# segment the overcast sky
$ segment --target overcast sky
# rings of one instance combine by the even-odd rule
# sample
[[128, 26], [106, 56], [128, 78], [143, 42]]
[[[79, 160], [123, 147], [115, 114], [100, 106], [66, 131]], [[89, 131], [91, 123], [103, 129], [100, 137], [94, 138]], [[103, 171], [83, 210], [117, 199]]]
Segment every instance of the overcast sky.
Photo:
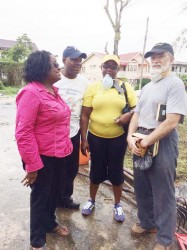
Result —
[[[105, 42], [109, 43], [108, 48], [109, 52], [113, 53], [113, 38], [114, 34], [103, 7], [106, 0], [1, 0], [0, 25], [0, 39], [6, 39], [15, 40], [20, 36], [26, 33], [32, 41], [36, 44], [39, 49], [44, 49], [61, 56], [62, 52], [66, 46], [71, 45], [75, 46], [82, 51], [88, 54], [92, 52], [104, 52]], [[187, 12], [181, 11], [184, 6], [185, 0], [133, 0], [123, 12], [122, 23], [122, 34], [119, 49], [120, 54], [131, 52], [142, 51], [146, 25], [146, 20], [149, 15], [149, 28], [147, 40], [146, 51], [150, 49], [156, 42], [164, 42], [173, 43], [176, 38], [184, 28], [187, 28]], [[179, 59], [187, 62], [187, 53], [182, 53]]]

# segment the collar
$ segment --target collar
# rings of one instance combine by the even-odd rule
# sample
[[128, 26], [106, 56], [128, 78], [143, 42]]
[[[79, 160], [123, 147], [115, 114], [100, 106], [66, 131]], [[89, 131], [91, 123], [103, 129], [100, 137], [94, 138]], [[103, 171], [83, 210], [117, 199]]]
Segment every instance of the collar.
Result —
[[[49, 93], [49, 92], [45, 86], [46, 85], [41, 84], [43, 83], [38, 82], [34, 81], [36, 82], [31, 82], [29, 83], [36, 87], [36, 89], [40, 92], [44, 91]], [[52, 87], [54, 91], [54, 92], [56, 96], [58, 92], [58, 88], [53, 85]]]

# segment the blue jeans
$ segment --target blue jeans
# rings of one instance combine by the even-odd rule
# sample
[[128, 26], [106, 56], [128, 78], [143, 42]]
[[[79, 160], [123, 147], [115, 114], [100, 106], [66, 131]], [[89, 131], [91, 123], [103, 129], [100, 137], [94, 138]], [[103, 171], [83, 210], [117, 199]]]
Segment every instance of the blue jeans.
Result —
[[[135, 192], [138, 208], [138, 218], [139, 218], [141, 227], [145, 229], [157, 228], [157, 240], [161, 245], [167, 246], [173, 243], [175, 235], [176, 221], [176, 204], [175, 193], [174, 180], [176, 175], [176, 171], [178, 152], [178, 135], [175, 129], [172, 132], [162, 139], [160, 140], [159, 147], [159, 151], [158, 155], [153, 158], [153, 162], [151, 167], [144, 171], [134, 167], [134, 182]], [[134, 155], [133, 160], [136, 159]]]

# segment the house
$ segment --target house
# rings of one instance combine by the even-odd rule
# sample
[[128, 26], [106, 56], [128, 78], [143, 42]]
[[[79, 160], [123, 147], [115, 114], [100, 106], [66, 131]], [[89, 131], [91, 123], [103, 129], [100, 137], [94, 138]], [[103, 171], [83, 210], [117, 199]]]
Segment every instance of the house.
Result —
[[[145, 59], [143, 59], [143, 54], [140, 52], [133, 52], [135, 53], [130, 53], [119, 55], [120, 59], [120, 68], [117, 77], [120, 78], [124, 78], [128, 80], [128, 82], [133, 83], [131, 84], [136, 84], [139, 78], [140, 79], [141, 77], [141, 73], [142, 67], [141, 69], [142, 62], [143, 60], [143, 72], [142, 77], [145, 78], [149, 78], [149, 72], [150, 66], [149, 62]], [[101, 53], [93, 52], [85, 59], [82, 65], [82, 69], [81, 73], [86, 77], [92, 82], [94, 81], [98, 81], [102, 79], [102, 74], [101, 69], [102, 59], [105, 54]]]
[[184, 62], [174, 61], [172, 65], [172, 71], [174, 72], [179, 76], [183, 75], [187, 75], [187, 62]]
[[[17, 41], [2, 39], [0, 39], [0, 55], [1, 57], [1, 52], [9, 49], [16, 45]], [[38, 49], [35, 43], [32, 43], [32, 51], [34, 51], [38, 50]]]
[[101, 53], [93, 52], [83, 61], [82, 66], [81, 73], [88, 79], [92, 82], [101, 80], [102, 79], [102, 75], [101, 70], [102, 59], [105, 54], [106, 53]]
[[138, 79], [139, 81], [141, 79], [141, 75], [142, 73], [142, 78], [149, 78], [150, 64], [148, 60], [144, 58], [142, 53], [140, 52], [132, 52], [134, 53], [130, 53], [119, 55], [121, 64], [120, 69], [118, 73], [118, 77], [121, 78], [125, 78], [129, 81], [128, 82], [133, 84], [133, 85], [138, 83]]
[[16, 41], [7, 40], [3, 39], [0, 39], [0, 55], [1, 57], [1, 52], [9, 49], [14, 46], [15, 46], [16, 42]]

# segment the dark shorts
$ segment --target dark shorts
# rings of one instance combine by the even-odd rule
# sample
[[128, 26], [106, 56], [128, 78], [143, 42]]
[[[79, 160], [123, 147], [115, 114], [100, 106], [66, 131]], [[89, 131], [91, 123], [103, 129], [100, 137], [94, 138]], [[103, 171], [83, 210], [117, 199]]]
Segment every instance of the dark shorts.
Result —
[[88, 140], [90, 148], [91, 158], [90, 180], [94, 184], [99, 184], [106, 180], [109, 180], [113, 185], [118, 186], [122, 184], [124, 182], [123, 163], [125, 152], [127, 141], [126, 143], [126, 138], [125, 134], [115, 138], [102, 138], [94, 135], [89, 132], [88, 135]]

